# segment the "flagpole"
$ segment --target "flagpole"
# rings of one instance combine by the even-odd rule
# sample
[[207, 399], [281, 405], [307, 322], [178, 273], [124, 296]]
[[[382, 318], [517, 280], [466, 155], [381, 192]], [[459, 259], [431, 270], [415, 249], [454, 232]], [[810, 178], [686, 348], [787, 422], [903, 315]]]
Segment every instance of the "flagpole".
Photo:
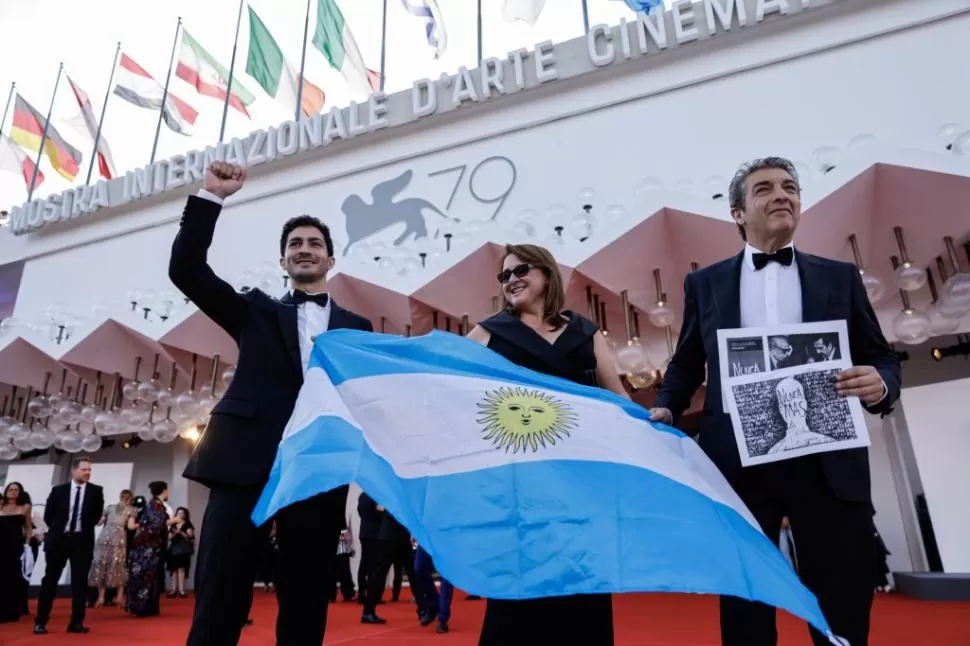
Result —
[[31, 201], [32, 196], [35, 186], [46, 141], [57, 91], [63, 70], [63, 63], [60, 63], [48, 113], [44, 126], [32, 177], [28, 191], [27, 202]]
[[90, 162], [86, 180], [86, 186], [90, 185], [91, 178], [95, 161], [98, 155], [100, 139], [107, 106], [110, 95], [121, 47], [120, 40], [117, 45], [112, 68], [99, 121], [97, 130], [94, 141], [94, 147]]
[[0, 120], [0, 132], [1, 134], [5, 126], [11, 103], [13, 99], [15, 91], [16, 82], [12, 82], [8, 96], [3, 114], [2, 120]]
[[169, 86], [176, 49], [178, 44], [182, 21], [180, 16], [178, 19], [172, 50], [170, 56], [170, 63], [165, 81], [157, 126], [150, 159], [149, 166], [153, 165], [156, 154], [160, 135], [161, 127], [167, 103], [167, 99]]
[[311, 4], [311, 0], [307, 0], [307, 2], [301, 58], [299, 77], [297, 80], [298, 85], [297, 90], [295, 123], [299, 123], [303, 115], [302, 104], [303, 81], [305, 70], [306, 52], [308, 37], [308, 32]]
[[230, 62], [229, 77], [226, 81], [227, 85], [226, 92], [226, 96], [220, 130], [219, 142], [222, 143], [224, 139], [225, 129], [227, 119], [230, 100], [232, 93], [232, 84], [238, 44], [238, 39], [245, 0], [240, 0], [237, 21], [234, 43]]
[[383, 0], [383, 8], [382, 29], [381, 44], [380, 67], [380, 91], [384, 92], [385, 84], [385, 74], [386, 52], [387, 19], [388, 9], [388, 0]]
[[477, 0], [477, 58], [479, 66], [481, 65], [483, 58], [483, 33], [482, 10], [482, 0]]
[[582, 10], [584, 29], [584, 33], [588, 33], [590, 28], [588, 6], [588, 0], [582, 0]]

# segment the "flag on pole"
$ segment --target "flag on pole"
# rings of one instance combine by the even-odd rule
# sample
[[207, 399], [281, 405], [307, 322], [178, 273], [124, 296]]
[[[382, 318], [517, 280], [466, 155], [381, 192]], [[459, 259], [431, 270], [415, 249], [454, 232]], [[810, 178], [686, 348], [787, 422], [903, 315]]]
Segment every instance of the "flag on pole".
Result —
[[236, 78], [232, 79], [230, 92], [229, 71], [223, 66], [208, 52], [183, 27], [181, 44], [175, 76], [194, 86], [200, 94], [224, 101], [229, 91], [229, 105], [248, 117], [250, 116], [246, 108], [256, 99]]
[[350, 87], [367, 97], [380, 88], [380, 79], [378, 73], [366, 67], [361, 53], [352, 33], [346, 23], [343, 15], [334, 0], [318, 0], [317, 22], [312, 42], [314, 46], [326, 57], [331, 66], [342, 74]]
[[428, 43], [434, 51], [434, 56], [437, 60], [446, 52], [448, 40], [447, 34], [441, 11], [436, 0], [400, 0], [407, 11], [416, 17], [423, 19]]
[[108, 144], [103, 134], [98, 137], [98, 121], [95, 116], [91, 102], [87, 94], [68, 76], [68, 81], [80, 108], [80, 113], [68, 122], [74, 129], [83, 135], [89, 136], [93, 145], [95, 138], [99, 139], [97, 154], [100, 175], [106, 179], [110, 179], [115, 175], [114, 164]]
[[295, 114], [298, 91], [298, 83], [302, 80], [302, 91], [300, 95], [301, 110], [305, 116], [311, 116], [320, 112], [325, 104], [325, 94], [321, 88], [301, 78], [298, 70], [292, 66], [263, 22], [251, 7], [249, 7], [249, 22], [250, 28], [249, 49], [246, 66], [246, 72], [255, 79], [264, 90], [286, 108], [291, 114]]
[[[25, 187], [29, 188], [32, 179], [34, 174], [35, 166], [33, 159], [26, 155], [22, 148], [0, 132], [0, 170], [22, 174], [25, 182]], [[38, 170], [35, 185], [35, 189], [41, 185], [44, 179], [43, 173]]]
[[673, 428], [649, 422], [649, 411], [608, 391], [533, 372], [464, 337], [442, 332], [411, 338], [338, 329], [317, 337], [293, 414], [284, 432], [270, 477], [251, 518], [260, 526], [283, 507], [354, 481], [408, 529], [431, 556], [443, 576], [465, 591], [494, 599], [528, 599], [556, 595], [656, 591], [731, 595], [780, 607], [808, 621], [838, 645], [817, 602], [715, 466], [692, 439]]
[[[9, 137], [14, 142], [26, 149], [35, 152], [39, 151], [43, 135], [46, 118], [18, 94], [15, 102], [12, 126]], [[48, 124], [47, 137], [44, 143], [44, 151], [55, 170], [68, 181], [73, 183], [78, 174], [83, 156], [79, 150], [66, 141], [53, 124]]]
[[503, 19], [509, 22], [520, 21], [534, 27], [544, 7], [546, 0], [505, 0], [503, 8]]
[[[161, 109], [164, 87], [160, 84], [145, 70], [126, 54], [122, 53], [120, 61], [114, 93], [123, 99], [139, 107], [155, 110]], [[195, 123], [199, 112], [169, 91], [163, 115], [164, 122], [174, 132], [191, 137], [189, 126]]]
[[657, 7], [663, 7], [663, 0], [622, 0], [629, 8], [635, 12], [640, 12], [648, 14], [652, 12]]

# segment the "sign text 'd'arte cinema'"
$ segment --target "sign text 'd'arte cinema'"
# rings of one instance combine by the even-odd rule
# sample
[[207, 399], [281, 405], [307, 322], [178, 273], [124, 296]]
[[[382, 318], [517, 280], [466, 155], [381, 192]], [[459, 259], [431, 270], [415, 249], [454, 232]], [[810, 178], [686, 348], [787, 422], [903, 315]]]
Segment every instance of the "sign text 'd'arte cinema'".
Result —
[[[537, 44], [532, 52], [522, 49], [509, 53], [506, 59], [488, 58], [475, 70], [460, 67], [456, 75], [435, 81], [424, 78], [415, 82], [410, 90], [389, 95], [375, 92], [367, 102], [334, 109], [297, 122], [291, 121], [197, 151], [191, 151], [128, 173], [123, 177], [69, 190], [11, 209], [11, 229], [16, 236], [29, 233], [49, 224], [76, 219], [104, 208], [115, 207], [200, 181], [211, 161], [222, 160], [251, 167], [397, 125], [409, 123], [471, 103], [483, 103], [494, 97], [517, 93], [558, 79], [575, 77], [610, 65], [660, 52], [730, 30], [734, 26], [744, 27], [756, 25], [768, 18], [795, 14], [810, 6], [829, 4], [837, 0], [704, 0], [693, 5], [690, 0], [677, 0], [669, 11], [641, 14], [632, 23], [622, 19], [619, 26], [595, 25], [584, 38], [556, 45], [548, 41]], [[578, 53], [585, 39], [585, 54]]]

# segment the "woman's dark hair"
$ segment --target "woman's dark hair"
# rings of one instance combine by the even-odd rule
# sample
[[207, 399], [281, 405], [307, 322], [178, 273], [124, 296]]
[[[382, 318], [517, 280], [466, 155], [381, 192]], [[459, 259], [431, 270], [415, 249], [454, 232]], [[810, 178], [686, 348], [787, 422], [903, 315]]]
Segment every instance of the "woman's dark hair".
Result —
[[164, 492], [168, 489], [168, 484], [164, 481], [154, 481], [149, 484], [149, 489], [153, 497], [158, 497]]
[[31, 499], [20, 482], [12, 481], [6, 485], [3, 491], [3, 498], [0, 502], [0, 506], [7, 504], [7, 495], [10, 488], [16, 486], [19, 490], [18, 496], [14, 504], [20, 506], [31, 504]]
[[[522, 261], [543, 272], [547, 280], [543, 309], [543, 321], [558, 330], [565, 323], [561, 315], [565, 305], [565, 291], [564, 282], [557, 262], [552, 254], [546, 248], [533, 244], [506, 245], [498, 266], [498, 272], [502, 270], [505, 261], [510, 255], [514, 255]], [[499, 311], [511, 313], [512, 307], [506, 297], [505, 291], [501, 288], [499, 296]]]
[[179, 511], [184, 512], [184, 520], [187, 524], [191, 522], [191, 517], [189, 509], [185, 507], [178, 507], [175, 512], [177, 517]]

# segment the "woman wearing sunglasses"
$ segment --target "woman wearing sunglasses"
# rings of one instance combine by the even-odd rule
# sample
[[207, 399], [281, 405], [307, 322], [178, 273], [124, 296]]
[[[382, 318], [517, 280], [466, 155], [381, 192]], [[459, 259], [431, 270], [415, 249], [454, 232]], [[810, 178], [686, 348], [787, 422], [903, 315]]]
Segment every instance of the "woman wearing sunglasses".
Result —
[[[506, 245], [498, 276], [501, 287], [499, 312], [477, 325], [467, 336], [523, 367], [586, 385], [603, 387], [629, 399], [617, 371], [611, 350], [595, 323], [565, 308], [565, 282], [550, 251], [535, 245]], [[488, 600], [479, 646], [506, 646], [546, 644], [593, 644], [607, 646], [613, 644], [612, 602], [609, 594], [562, 596], [528, 600]]]

